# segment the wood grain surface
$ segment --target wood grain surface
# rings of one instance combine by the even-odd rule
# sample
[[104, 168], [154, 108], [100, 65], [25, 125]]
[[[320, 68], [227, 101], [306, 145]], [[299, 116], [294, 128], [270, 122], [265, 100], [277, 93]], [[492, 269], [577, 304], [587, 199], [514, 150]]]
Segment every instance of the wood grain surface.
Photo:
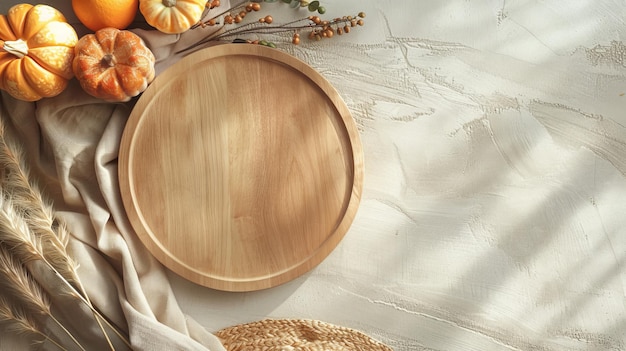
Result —
[[363, 171], [362, 152], [356, 128], [348, 109], [331, 85], [306, 64], [283, 52], [261, 46], [230, 44], [202, 50], [185, 58], [160, 75], [135, 105], [125, 129], [120, 152], [120, 181], [122, 197], [130, 219], [141, 240], [162, 263], [180, 275], [198, 284], [226, 291], [247, 291], [268, 288], [288, 281], [306, 272], [323, 260], [340, 241], [354, 218], [360, 198]]

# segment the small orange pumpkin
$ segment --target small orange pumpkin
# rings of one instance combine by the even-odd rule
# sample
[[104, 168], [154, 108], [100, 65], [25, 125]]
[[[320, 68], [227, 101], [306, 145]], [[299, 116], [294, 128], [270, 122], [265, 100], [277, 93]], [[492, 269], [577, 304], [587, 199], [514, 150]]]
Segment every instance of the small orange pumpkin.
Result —
[[84, 90], [92, 96], [108, 101], [127, 101], [143, 92], [154, 78], [155, 74], [155, 57], [139, 36], [130, 31], [111, 28], [104, 28], [92, 34], [88, 34], [81, 38], [76, 45], [73, 66], [74, 74]]
[[17, 99], [28, 101], [37, 101], [44, 97], [51, 97], [59, 94], [67, 87], [68, 81], [73, 77], [72, 62], [74, 55], [74, 47], [78, 40], [77, 34], [71, 25], [67, 23], [63, 14], [51, 6], [43, 5], [18, 4], [10, 8], [7, 15], [0, 15], [0, 89], [4, 90]]
[[181, 33], [187, 30], [193, 25], [197, 23], [201, 18], [206, 6], [207, 0], [139, 0], [139, 9], [148, 24], [162, 32], [170, 34], [176, 34]]

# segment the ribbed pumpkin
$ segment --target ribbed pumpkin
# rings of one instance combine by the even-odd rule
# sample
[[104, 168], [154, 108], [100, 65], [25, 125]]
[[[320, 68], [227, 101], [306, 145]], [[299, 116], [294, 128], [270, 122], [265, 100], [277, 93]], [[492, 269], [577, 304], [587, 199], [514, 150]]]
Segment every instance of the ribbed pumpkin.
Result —
[[17, 99], [28, 101], [37, 101], [44, 97], [50, 97], [58, 95], [67, 87], [68, 81], [73, 77], [72, 62], [74, 55], [74, 47], [78, 39], [77, 35], [72, 26], [67, 23], [64, 15], [51, 6], [43, 5], [18, 4], [10, 8], [6, 15], [0, 15], [0, 71], [0, 89], [4, 90]]
[[201, 18], [207, 2], [206, 0], [140, 0], [139, 5], [140, 11], [147, 23], [162, 32], [170, 34], [181, 33], [186, 31], [193, 25], [197, 23]]
[[92, 96], [108, 101], [127, 101], [144, 91], [155, 76], [155, 57], [139, 36], [129, 31], [110, 28], [105, 28], [84, 36], [78, 41], [75, 50], [75, 57], [73, 63], [74, 72], [83, 89]]

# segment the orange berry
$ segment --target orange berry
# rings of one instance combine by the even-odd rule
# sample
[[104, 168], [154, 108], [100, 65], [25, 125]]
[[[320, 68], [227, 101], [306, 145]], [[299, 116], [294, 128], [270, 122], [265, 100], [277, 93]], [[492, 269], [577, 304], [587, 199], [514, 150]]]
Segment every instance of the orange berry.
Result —
[[96, 31], [106, 27], [112, 27], [118, 29], [126, 29], [134, 20], [139, 7], [139, 0], [72, 0], [72, 7], [76, 16], [82, 24], [92, 31]]

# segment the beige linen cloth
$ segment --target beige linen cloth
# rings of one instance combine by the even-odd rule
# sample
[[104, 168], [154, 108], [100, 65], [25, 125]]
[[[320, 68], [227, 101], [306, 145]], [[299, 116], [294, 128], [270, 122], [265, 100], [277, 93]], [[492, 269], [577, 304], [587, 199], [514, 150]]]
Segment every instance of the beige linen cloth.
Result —
[[[217, 337], [189, 318], [179, 308], [164, 267], [144, 248], [128, 221], [119, 193], [117, 159], [120, 139], [134, 100], [127, 103], [108, 103], [90, 96], [83, 91], [76, 80], [72, 80], [67, 90], [58, 96], [33, 103], [17, 101], [2, 91], [0, 113], [8, 134], [22, 144], [29, 159], [32, 174], [37, 175], [44, 192], [50, 197], [58, 214], [66, 223], [72, 235], [68, 248], [79, 265], [79, 275], [93, 303], [114, 323], [128, 333], [133, 350], [225, 350]], [[190, 45], [216, 29], [200, 28], [180, 35], [167, 35], [154, 31], [134, 30], [153, 51], [157, 59], [157, 75], [180, 58], [175, 52]], [[68, 307], [62, 311], [88, 350], [106, 350], [101, 333], [88, 314]], [[44, 343], [43, 349], [57, 350], [52, 344]], [[114, 341], [119, 350], [128, 349], [118, 342]], [[77, 346], [65, 340], [71, 351]]]

